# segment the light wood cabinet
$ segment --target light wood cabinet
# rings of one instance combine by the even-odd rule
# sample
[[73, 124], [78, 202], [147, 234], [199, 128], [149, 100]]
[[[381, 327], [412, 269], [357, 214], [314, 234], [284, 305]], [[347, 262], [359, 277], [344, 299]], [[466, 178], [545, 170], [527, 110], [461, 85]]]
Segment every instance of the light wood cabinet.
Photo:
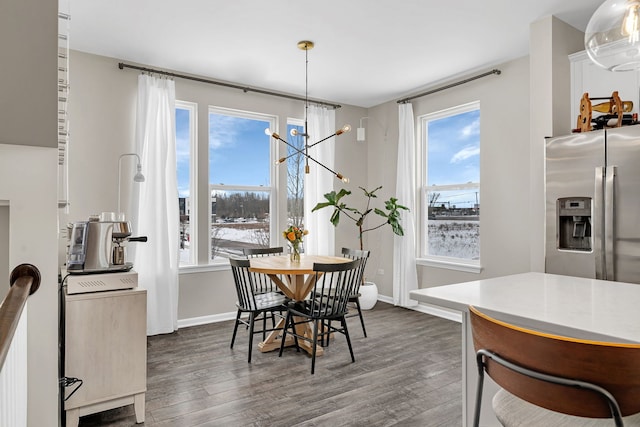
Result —
[[65, 398], [71, 395], [64, 405], [67, 421], [67, 426], [76, 427], [80, 416], [94, 413], [134, 403], [137, 423], [144, 422], [145, 412], [146, 368], [146, 290], [139, 288], [125, 290], [68, 295], [65, 289], [65, 337], [64, 368], [66, 377], [74, 377], [82, 380], [84, 384], [71, 396], [74, 386], [65, 389]]

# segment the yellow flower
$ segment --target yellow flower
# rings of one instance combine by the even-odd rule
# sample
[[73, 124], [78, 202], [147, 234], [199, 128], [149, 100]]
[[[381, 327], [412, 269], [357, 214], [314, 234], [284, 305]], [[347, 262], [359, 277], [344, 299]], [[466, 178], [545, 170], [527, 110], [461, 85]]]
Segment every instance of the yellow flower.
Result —
[[284, 238], [288, 241], [294, 244], [298, 244], [302, 242], [304, 235], [308, 235], [308, 231], [296, 226], [291, 226], [282, 232]]

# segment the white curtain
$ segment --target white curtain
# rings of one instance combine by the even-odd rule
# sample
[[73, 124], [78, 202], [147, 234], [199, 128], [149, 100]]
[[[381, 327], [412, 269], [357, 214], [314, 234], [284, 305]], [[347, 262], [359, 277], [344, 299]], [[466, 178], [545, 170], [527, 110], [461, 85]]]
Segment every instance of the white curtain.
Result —
[[140, 185], [136, 234], [149, 237], [147, 243], [137, 243], [134, 268], [138, 273], [139, 285], [147, 290], [147, 334], [151, 335], [174, 332], [177, 328], [178, 276], [179, 250], [178, 240], [179, 232], [179, 215], [176, 171], [175, 124], [175, 85], [172, 80], [141, 74], [138, 79], [138, 89], [136, 135], [136, 145], [141, 157], [142, 167], [146, 180]]
[[414, 117], [411, 103], [399, 104], [399, 137], [397, 167], [396, 196], [400, 204], [408, 207], [409, 211], [401, 210], [401, 221], [404, 231], [404, 236], [394, 235], [394, 246], [393, 295], [394, 304], [405, 307], [416, 306], [417, 302], [409, 298], [409, 291], [418, 289], [417, 273], [415, 251], [415, 152]]
[[[335, 229], [329, 220], [332, 212], [328, 207], [312, 213], [310, 212], [318, 202], [324, 201], [324, 194], [333, 190], [335, 176], [321, 166], [309, 160], [310, 173], [305, 175], [304, 193], [305, 215], [305, 227], [309, 232], [305, 239], [304, 245], [306, 254], [333, 255], [335, 251]], [[310, 105], [308, 112], [308, 132], [310, 145], [335, 132], [335, 111], [320, 106]], [[309, 155], [334, 171], [335, 147], [335, 137], [317, 145], [309, 150]]]

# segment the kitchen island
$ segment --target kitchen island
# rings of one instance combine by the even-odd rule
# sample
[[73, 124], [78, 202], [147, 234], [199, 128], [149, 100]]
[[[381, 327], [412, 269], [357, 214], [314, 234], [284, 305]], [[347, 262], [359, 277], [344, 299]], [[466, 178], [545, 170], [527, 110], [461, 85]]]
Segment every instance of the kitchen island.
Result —
[[[525, 327], [551, 333], [579, 338], [616, 342], [640, 342], [640, 285], [634, 284], [540, 273], [527, 273], [410, 291], [411, 298], [420, 302], [461, 312], [462, 316], [463, 386], [463, 426], [470, 426], [473, 419], [477, 372], [470, 325], [468, 321], [468, 306], [473, 305], [496, 318]], [[500, 426], [491, 409], [491, 398], [498, 387], [491, 381], [485, 381], [481, 426]]]

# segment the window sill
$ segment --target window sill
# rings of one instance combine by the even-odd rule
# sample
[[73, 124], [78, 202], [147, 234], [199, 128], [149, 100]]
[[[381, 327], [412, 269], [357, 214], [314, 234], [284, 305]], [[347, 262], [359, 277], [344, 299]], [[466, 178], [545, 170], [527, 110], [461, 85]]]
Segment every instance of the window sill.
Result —
[[465, 262], [461, 260], [451, 259], [420, 258], [416, 259], [417, 265], [437, 268], [453, 270], [477, 274], [481, 273], [482, 269], [481, 265], [477, 262], [469, 261], [471, 262]]
[[203, 273], [210, 272], [223, 271], [230, 270], [230, 266], [228, 262], [221, 262], [219, 263], [214, 263], [203, 265], [185, 265], [179, 267], [179, 274], [184, 274]]

